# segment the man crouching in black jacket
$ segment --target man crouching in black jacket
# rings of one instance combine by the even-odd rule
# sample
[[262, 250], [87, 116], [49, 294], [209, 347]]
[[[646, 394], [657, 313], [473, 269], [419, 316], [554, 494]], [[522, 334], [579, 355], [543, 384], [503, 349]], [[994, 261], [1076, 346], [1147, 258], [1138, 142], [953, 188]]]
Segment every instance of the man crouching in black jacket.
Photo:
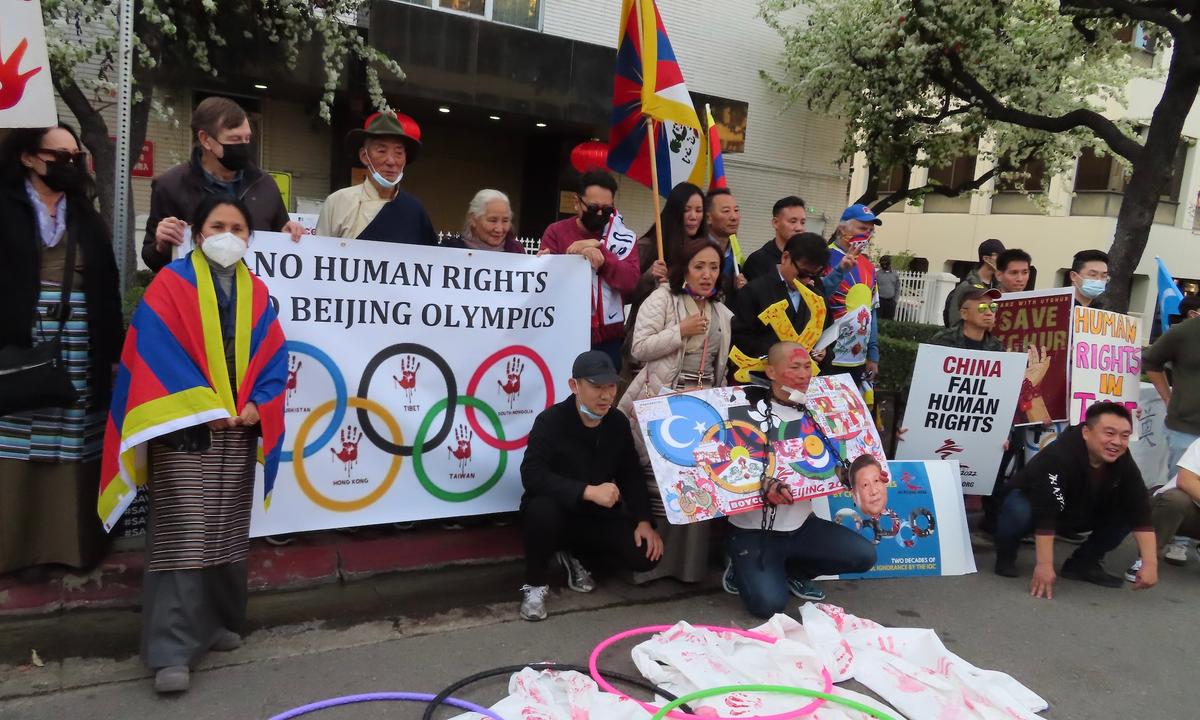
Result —
[[1021, 537], [1036, 530], [1036, 564], [1031, 585], [1032, 596], [1051, 598], [1056, 576], [1054, 570], [1054, 539], [1056, 531], [1092, 531], [1091, 535], [1061, 567], [1061, 576], [1113, 588], [1122, 587], [1123, 580], [1104, 571], [1101, 562], [1105, 554], [1117, 547], [1132, 529], [1143, 563], [1133, 586], [1141, 590], [1157, 584], [1157, 551], [1148, 496], [1140, 471], [1127, 450], [1132, 430], [1132, 415], [1125, 406], [1103, 401], [1088, 407], [1084, 424], [1070, 429], [1040, 452], [1012, 481], [997, 521], [995, 573], [1016, 578], [1015, 560]]
[[520, 507], [527, 569], [520, 613], [523, 620], [544, 620], [549, 568], [552, 558], [566, 570], [568, 588], [577, 592], [591, 592], [596, 586], [590, 573], [574, 554], [580, 555], [592, 562], [613, 565], [636, 572], [651, 571], [661, 558], [664, 543], [654, 528], [644, 476], [628, 420], [621, 412], [612, 412], [619, 377], [608, 354], [589, 350], [575, 359], [569, 384], [573, 395], [544, 411], [535, 419], [521, 468], [524, 491]]

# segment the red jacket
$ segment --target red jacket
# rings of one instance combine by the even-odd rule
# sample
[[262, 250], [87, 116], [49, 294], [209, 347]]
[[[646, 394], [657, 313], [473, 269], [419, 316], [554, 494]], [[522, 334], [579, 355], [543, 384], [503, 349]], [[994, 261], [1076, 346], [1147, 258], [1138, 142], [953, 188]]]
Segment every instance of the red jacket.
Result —
[[[640, 275], [639, 258], [636, 245], [622, 261], [605, 247], [601, 246], [605, 261], [597, 272], [598, 276], [627, 301], [637, 285]], [[547, 228], [542, 237], [540, 250], [552, 254], [564, 254], [575, 241], [587, 239], [599, 239], [599, 233], [592, 233], [580, 227], [575, 217], [571, 217], [554, 223]], [[592, 341], [593, 346], [615, 339], [622, 339], [625, 334], [624, 315], [623, 311], [615, 322], [605, 322], [605, 309], [601, 308], [593, 296]]]

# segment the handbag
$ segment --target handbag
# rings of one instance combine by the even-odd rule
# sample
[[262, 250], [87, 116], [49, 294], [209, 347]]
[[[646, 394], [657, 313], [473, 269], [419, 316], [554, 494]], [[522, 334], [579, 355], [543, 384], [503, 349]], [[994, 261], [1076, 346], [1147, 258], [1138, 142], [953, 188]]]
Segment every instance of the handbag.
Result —
[[[65, 324], [70, 315], [70, 299], [75, 273], [76, 242], [71, 231], [66, 236], [67, 248], [65, 268], [59, 303], [51, 315], [56, 317], [59, 326], [53, 340], [45, 340], [33, 347], [9, 346], [0, 348], [0, 415], [4, 415], [49, 407], [65, 408], [77, 403], [80, 396], [69, 376], [62, 357], [62, 336]], [[41, 329], [40, 317], [38, 323]]]

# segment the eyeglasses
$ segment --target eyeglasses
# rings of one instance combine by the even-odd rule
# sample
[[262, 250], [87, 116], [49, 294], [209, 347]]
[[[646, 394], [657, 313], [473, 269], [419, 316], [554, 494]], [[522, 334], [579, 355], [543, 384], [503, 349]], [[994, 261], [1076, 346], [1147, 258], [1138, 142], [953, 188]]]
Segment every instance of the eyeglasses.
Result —
[[998, 309], [998, 303], [993, 302], [991, 303], [981, 303], [977, 306], [977, 310], [982, 313], [990, 312], [995, 313]]
[[72, 163], [78, 166], [85, 166], [87, 158], [87, 153], [82, 151], [77, 151], [73, 152], [64, 150], [45, 148], [39, 148], [35, 154], [44, 160], [49, 162]]
[[615, 212], [615, 206], [611, 205], [602, 205], [588, 202], [581, 196], [577, 196], [587, 213], [601, 213], [610, 214]]

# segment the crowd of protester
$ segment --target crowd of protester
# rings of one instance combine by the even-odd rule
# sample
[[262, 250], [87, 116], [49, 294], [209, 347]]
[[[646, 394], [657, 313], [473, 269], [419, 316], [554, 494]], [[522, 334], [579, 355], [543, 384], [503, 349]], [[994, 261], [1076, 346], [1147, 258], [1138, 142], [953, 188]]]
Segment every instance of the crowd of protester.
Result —
[[[525, 574], [520, 615], [529, 621], [546, 618], [551, 572], [560, 567], [571, 591], [590, 592], [596, 585], [592, 570], [611, 565], [644, 580], [667, 575], [693, 582], [706, 570], [712, 523], [668, 526], [632, 403], [665, 393], [734, 385], [731, 349], [766, 360], [764, 377], [746, 392], [783, 423], [799, 417], [814, 365], [868, 388], [880, 372], [879, 319], [895, 317], [900, 283], [888, 257], [873, 263], [869, 249], [881, 220], [864, 204], [847, 207], [830, 238], [806, 231], [807, 209], [801, 197], [784, 196], [772, 208], [773, 237], [745, 257], [737, 235], [742, 214], [733, 192], [681, 183], [670, 192], [660, 215], [643, 235], [620, 247], [606, 234], [618, 218], [616, 179], [602, 169], [582, 173], [573, 215], [546, 228], [538, 254], [581, 255], [594, 271], [590, 348], [574, 361], [568, 397], [536, 416], [521, 468]], [[64, 126], [10, 132], [0, 149], [0, 209], [7, 221], [0, 233], [1, 291], [8, 311], [0, 321], [0, 348], [55, 348], [76, 396], [52, 408], [0, 403], [0, 570], [34, 577], [51, 563], [83, 569], [94, 565], [107, 547], [96, 511], [101, 441], [125, 332], [111, 239], [94, 206], [94, 187], [75, 131]], [[1079, 427], [1013, 428], [982, 528], [994, 534], [997, 575], [1016, 577], [1019, 544], [1031, 534], [1036, 549], [1031, 594], [1051, 597], [1057, 575], [1117, 588], [1123, 580], [1104, 571], [1101, 560], [1132, 532], [1141, 557], [1126, 575], [1139, 588], [1156, 584], [1158, 558], [1182, 564], [1200, 531], [1200, 319], [1200, 300], [1184, 300], [1181, 320], [1144, 353], [1146, 372], [1166, 404], [1170, 478], [1144, 478], [1127, 450], [1135, 418], [1122, 405], [1096, 404]], [[142, 655], [162, 693], [185, 690], [191, 668], [207, 651], [237, 648], [246, 610], [246, 559], [256, 440], [268, 418], [258, 412], [280, 379], [258, 376], [240, 415], [177, 430], [151, 442]], [[275, 183], [249, 160], [250, 124], [243, 108], [223, 97], [200, 102], [192, 118], [192, 158], [155, 178], [141, 256], [152, 270], [204, 275], [212, 282], [167, 286], [161, 271], [146, 296], [173, 293], [173, 302], [215, 303], [222, 320], [205, 339], [224, 352], [231, 388], [238, 394], [238, 296], [244, 256], [255, 231], [283, 231], [301, 242], [302, 228], [290, 219]], [[794, 500], [786, 485], [764, 476], [764, 510], [728, 519], [723, 586], [760, 618], [782, 611], [790, 597], [824, 599], [815, 577], [870, 569], [875, 548], [857, 533], [813, 515], [810, 502]], [[347, 137], [347, 149], [368, 170], [364, 182], [330, 194], [317, 221], [317, 235], [428, 245], [440, 243], [422, 203], [399, 186], [421, 149], [420, 128], [405, 115], [375, 114]], [[949, 294], [935, 344], [971, 350], [1002, 350], [992, 334], [999, 298], [1028, 289], [1033, 258], [990, 238], [978, 247], [978, 266]], [[484, 188], [470, 200], [461, 231], [441, 244], [475, 251], [524, 252], [513, 231], [513, 208], [503, 192]], [[821, 331], [836, 323], [850, 340], [818, 351], [787, 341], [761, 317], [765, 309], [786, 301], [786, 318], [797, 336], [822, 316]], [[1068, 275], [1077, 304], [1088, 305], [1104, 291], [1108, 257], [1098, 249], [1078, 252]], [[852, 465], [843, 481], [858, 494], [880, 479], [879, 467], [864, 461]], [[189, 227], [200, 261], [172, 258]], [[1056, 573], [1055, 536], [1080, 545]], [[1029, 460], [1025, 450], [1030, 440], [1045, 447]], [[1033, 348], [1030, 366], [1045, 362], [1044, 351]]]

